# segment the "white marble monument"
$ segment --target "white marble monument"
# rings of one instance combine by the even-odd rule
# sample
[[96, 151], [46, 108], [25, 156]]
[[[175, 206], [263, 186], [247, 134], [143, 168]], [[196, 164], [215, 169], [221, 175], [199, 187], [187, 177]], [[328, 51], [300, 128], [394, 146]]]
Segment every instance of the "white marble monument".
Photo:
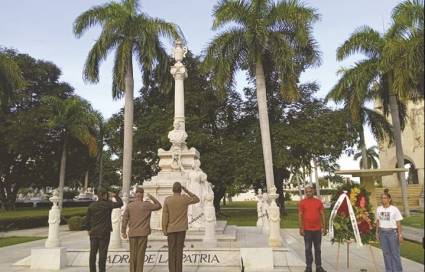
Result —
[[61, 212], [58, 206], [59, 198], [59, 194], [57, 190], [53, 190], [53, 196], [49, 199], [53, 204], [53, 205], [49, 212], [49, 219], [48, 217], [49, 228], [48, 237], [45, 243], [45, 248], [32, 248], [31, 251], [30, 265], [31, 269], [55, 270], [59, 270], [67, 265], [67, 251], [64, 247], [60, 247], [59, 231], [60, 217]]
[[[204, 229], [205, 219], [204, 210], [205, 196], [210, 192], [212, 192], [211, 185], [207, 180], [207, 176], [200, 167], [200, 154], [194, 147], [188, 148], [186, 142], [188, 135], [185, 129], [184, 90], [184, 80], [188, 75], [186, 67], [182, 62], [187, 52], [187, 48], [183, 46], [182, 41], [176, 40], [173, 50], [173, 56], [176, 62], [171, 68], [171, 73], [175, 80], [175, 102], [173, 128], [167, 135], [172, 145], [168, 151], [161, 148], [158, 151], [160, 172], [149, 181], [144, 182], [143, 187], [146, 193], [150, 193], [154, 196], [162, 203], [166, 197], [172, 194], [172, 186], [174, 182], [179, 182], [193, 192], [202, 200], [198, 205], [192, 205], [188, 213], [189, 229]], [[151, 220], [151, 225], [152, 229], [161, 230], [162, 209], [152, 213]]]

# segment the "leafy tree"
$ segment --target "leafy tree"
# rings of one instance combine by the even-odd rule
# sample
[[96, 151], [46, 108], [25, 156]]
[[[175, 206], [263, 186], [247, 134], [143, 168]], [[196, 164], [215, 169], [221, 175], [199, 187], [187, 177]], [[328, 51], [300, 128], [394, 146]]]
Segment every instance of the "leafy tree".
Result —
[[[16, 195], [20, 188], [27, 186], [41, 187], [55, 184], [57, 179], [55, 174], [58, 167], [55, 149], [60, 145], [59, 140], [55, 133], [47, 126], [45, 120], [49, 118], [49, 111], [41, 104], [41, 98], [47, 95], [55, 96], [61, 99], [71, 96], [73, 90], [68, 84], [58, 81], [61, 72], [57, 66], [49, 62], [35, 59], [25, 54], [21, 54], [13, 50], [1, 50], [3, 56], [17, 64], [22, 78], [25, 84], [22, 88], [14, 89], [8, 97], [8, 103], [4, 104], [0, 116], [0, 200], [2, 209], [14, 209]], [[72, 144], [72, 148], [79, 148]]]
[[59, 136], [62, 142], [62, 151], [60, 167], [59, 192], [60, 201], [59, 202], [59, 207], [62, 207], [63, 195], [63, 190], [65, 182], [66, 162], [68, 147], [70, 138], [76, 139], [88, 147], [89, 153], [93, 158], [97, 153], [97, 148], [95, 132], [96, 126], [99, 122], [98, 115], [93, 112], [93, 110], [88, 102], [76, 96], [63, 100], [49, 96], [43, 99], [52, 114], [48, 121], [49, 127], [56, 129]]
[[264, 72], [264, 65], [266, 57], [273, 62], [275, 70], [279, 79], [281, 93], [284, 97], [293, 99], [299, 97], [297, 84], [300, 73], [309, 66], [318, 63], [319, 58], [315, 42], [311, 35], [311, 24], [318, 20], [318, 16], [314, 10], [305, 6], [297, 1], [278, 1], [242, 0], [238, 1], [222, 0], [214, 7], [214, 14], [213, 31], [229, 25], [233, 25], [215, 37], [206, 50], [205, 67], [213, 72], [215, 85], [222, 90], [226, 86], [233, 86], [235, 72], [240, 69], [248, 71], [251, 78], [255, 78], [257, 100], [261, 132], [261, 138], [265, 167], [267, 187], [270, 189], [274, 184], [271, 142], [270, 137], [269, 121], [266, 98], [266, 84]]
[[11, 57], [7, 52], [0, 52], [0, 108], [5, 110], [8, 104], [10, 99], [13, 95], [15, 90], [23, 88], [25, 85], [25, 81], [23, 77], [22, 78], [22, 73], [18, 65]]
[[[378, 167], [379, 154], [378, 154], [377, 150], [377, 146], [373, 146], [369, 148], [368, 148], [366, 152], [366, 157], [364, 157], [363, 151], [361, 151], [355, 154], [353, 158], [356, 160], [360, 158], [360, 168], [364, 169], [371, 169], [369, 168], [377, 169]], [[367, 163], [366, 168], [364, 168], [364, 162], [363, 158], [367, 158]]]
[[112, 2], [89, 9], [77, 17], [74, 23], [73, 31], [77, 37], [81, 37], [87, 29], [96, 25], [101, 25], [102, 31], [89, 53], [83, 71], [84, 80], [95, 83], [99, 81], [99, 65], [107, 56], [109, 52], [115, 49], [115, 57], [113, 71], [112, 96], [116, 99], [125, 96], [124, 119], [123, 186], [124, 198], [128, 197], [130, 183], [132, 163], [133, 133], [133, 95], [134, 89], [133, 66], [133, 57], [135, 57], [140, 67], [145, 83], [155, 66], [160, 66], [156, 71], [163, 77], [168, 71], [168, 57], [160, 41], [161, 37], [178, 39], [181, 35], [177, 26], [157, 18], [152, 18], [140, 11], [138, 0], [123, 0], [119, 2]]

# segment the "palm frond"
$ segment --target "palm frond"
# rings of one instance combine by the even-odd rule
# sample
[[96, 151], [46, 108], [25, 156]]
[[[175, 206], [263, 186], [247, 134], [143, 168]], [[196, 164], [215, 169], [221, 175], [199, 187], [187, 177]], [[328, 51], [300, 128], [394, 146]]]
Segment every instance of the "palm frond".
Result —
[[249, 14], [251, 13], [250, 6], [248, 2], [244, 0], [219, 0], [217, 4], [213, 8], [213, 13], [214, 19], [212, 29], [216, 30], [220, 28], [229, 23], [236, 23], [240, 25], [240, 26], [247, 25], [249, 20]]
[[120, 17], [119, 14], [122, 13], [122, 8], [119, 4], [114, 2], [110, 2], [103, 5], [99, 5], [92, 8], [86, 11], [77, 17], [73, 25], [73, 30], [75, 37], [79, 38], [90, 28], [97, 25], [103, 25], [109, 20], [113, 17]]
[[236, 70], [242, 66], [243, 64], [252, 63], [249, 59], [247, 48], [249, 47], [244, 36], [245, 34], [242, 28], [234, 27], [225, 32], [216, 36], [208, 46], [206, 50], [203, 66], [203, 71], [213, 71], [214, 75], [214, 82], [217, 87], [222, 90], [226, 86], [231, 86], [234, 82], [234, 77]]
[[362, 109], [364, 110], [366, 118], [367, 125], [371, 128], [372, 133], [377, 140], [377, 141], [382, 142], [386, 139], [391, 145], [393, 141], [393, 130], [392, 126], [388, 121], [386, 117], [378, 112], [367, 108]]
[[383, 45], [383, 40], [380, 33], [371, 28], [367, 26], [362, 27], [357, 29], [337, 50], [337, 60], [342, 60], [355, 53], [361, 53], [365, 54], [368, 58], [375, 58], [379, 56], [381, 52]]
[[99, 81], [99, 67], [101, 62], [105, 60], [109, 52], [115, 48], [120, 41], [120, 37], [114, 33], [110, 33], [109, 29], [104, 29], [101, 34], [99, 38], [95, 43], [91, 50], [90, 50], [83, 69], [83, 79], [86, 81], [96, 83]]

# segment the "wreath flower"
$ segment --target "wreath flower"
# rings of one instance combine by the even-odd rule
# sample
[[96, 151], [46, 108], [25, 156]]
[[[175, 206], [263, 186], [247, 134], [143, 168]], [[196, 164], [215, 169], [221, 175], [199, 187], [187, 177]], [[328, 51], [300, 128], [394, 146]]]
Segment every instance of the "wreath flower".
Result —
[[[332, 208], [336, 201], [343, 191], [347, 191], [347, 195], [348, 195], [356, 217], [357, 223], [361, 238], [363, 244], [367, 244], [371, 241], [375, 239], [374, 232], [375, 225], [374, 222], [374, 214], [371, 209], [369, 198], [370, 193], [363, 188], [356, 184], [346, 184], [339, 187], [332, 198]], [[354, 234], [349, 217], [348, 204], [346, 199], [341, 203], [334, 221], [334, 242], [343, 243], [354, 239]]]

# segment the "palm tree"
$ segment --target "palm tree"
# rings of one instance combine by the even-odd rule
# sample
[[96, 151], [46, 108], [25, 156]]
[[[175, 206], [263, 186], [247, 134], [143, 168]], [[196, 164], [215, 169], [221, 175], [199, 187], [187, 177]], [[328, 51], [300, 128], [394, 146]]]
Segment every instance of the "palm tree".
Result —
[[343, 103], [345, 111], [349, 113], [350, 120], [350, 125], [357, 130], [360, 137], [359, 144], [362, 154], [361, 169], [368, 169], [369, 164], [368, 159], [364, 133], [364, 126], [367, 125], [371, 128], [373, 134], [378, 141], [382, 141], [387, 138], [391, 144], [393, 138], [392, 127], [385, 117], [378, 112], [367, 107], [367, 103], [373, 100], [375, 93], [370, 84], [374, 82], [376, 75], [377, 63], [373, 60], [365, 60], [357, 62], [351, 69], [341, 69], [338, 73], [342, 77], [326, 96], [326, 100], [332, 100], [338, 103]]
[[[376, 146], [372, 146], [366, 150], [366, 157], [363, 152], [364, 151], [357, 152], [359, 153], [354, 154], [354, 160], [356, 160], [360, 158], [360, 162], [359, 162], [361, 170], [362, 169], [368, 169], [372, 168], [373, 169], [377, 169], [378, 167], [378, 163], [379, 155], [377, 152], [378, 147]], [[363, 167], [365, 167], [364, 163], [365, 159], [363, 158], [366, 158], [367, 163], [366, 168]]]
[[222, 0], [214, 7], [213, 14], [214, 18], [213, 30], [221, 29], [230, 24], [232, 25], [214, 38], [210, 43], [205, 51], [204, 69], [213, 72], [215, 85], [220, 90], [233, 86], [236, 71], [240, 69], [247, 70], [251, 78], [255, 78], [257, 100], [267, 187], [268, 191], [274, 186], [274, 182], [271, 143], [266, 95], [266, 84], [263, 64], [270, 60], [273, 65], [274, 71], [278, 76], [281, 94], [287, 99], [296, 99], [298, 95], [298, 79], [301, 72], [309, 66], [318, 64], [320, 60], [316, 45], [311, 33], [312, 24], [320, 18], [314, 9], [305, 6], [297, 1], [247, 0], [234, 1], [230, 0]]
[[23, 88], [25, 85], [25, 81], [23, 77], [20, 69], [17, 63], [5, 52], [0, 52], [0, 108], [5, 109], [13, 95], [13, 93], [15, 90]]
[[90, 104], [86, 101], [78, 97], [71, 97], [65, 100], [49, 96], [42, 99], [51, 112], [51, 117], [48, 121], [48, 126], [57, 130], [62, 141], [62, 151], [60, 167], [60, 171], [59, 188], [58, 188], [60, 200], [59, 207], [62, 207], [63, 197], [63, 190], [65, 182], [66, 160], [68, 144], [71, 138], [76, 139], [87, 146], [90, 156], [94, 157], [97, 153], [97, 147], [95, 134], [96, 126], [99, 123], [98, 116], [93, 110]]
[[[392, 16], [393, 24], [388, 33], [388, 41], [384, 49], [382, 64], [384, 71], [394, 70], [393, 77], [393, 88], [395, 93], [402, 99], [414, 99], [420, 97], [423, 99], [424, 91], [424, 0], [408, 0], [399, 4], [393, 9]], [[385, 69], [393, 66], [391, 69]]]
[[[393, 24], [391, 28], [383, 35], [369, 27], [363, 27], [354, 32], [349, 38], [337, 51], [337, 56], [338, 60], [342, 60], [355, 53], [364, 53], [368, 59], [364, 60], [368, 62], [375, 68], [372, 69], [373, 79], [379, 81], [374, 83], [383, 106], [383, 111], [385, 115], [391, 114], [394, 139], [396, 149], [397, 165], [400, 168], [404, 168], [404, 157], [401, 139], [401, 132], [403, 119], [399, 117], [404, 114], [400, 109], [403, 100], [417, 97], [418, 93], [423, 93], [423, 34], [424, 8], [423, 1], [405, 1], [395, 7], [392, 14]], [[406, 216], [410, 215], [407, 197], [407, 185], [403, 174], [399, 174], [399, 177], [403, 199], [403, 208]]]
[[123, 0], [119, 2], [112, 2], [91, 8], [78, 16], [74, 23], [73, 32], [79, 39], [88, 28], [98, 25], [102, 27], [102, 32], [89, 53], [83, 71], [83, 78], [89, 82], [95, 83], [99, 81], [99, 67], [102, 61], [106, 59], [109, 52], [115, 49], [115, 55], [113, 71], [112, 95], [115, 100], [125, 95], [124, 118], [123, 176], [123, 198], [126, 202], [128, 198], [131, 177], [133, 120], [133, 96], [134, 90], [133, 67], [133, 57], [134, 55], [141, 69], [145, 84], [155, 66], [163, 79], [168, 71], [168, 56], [160, 40], [161, 37], [177, 39], [182, 36], [177, 26], [157, 18], [152, 18], [141, 12], [137, 0]]

